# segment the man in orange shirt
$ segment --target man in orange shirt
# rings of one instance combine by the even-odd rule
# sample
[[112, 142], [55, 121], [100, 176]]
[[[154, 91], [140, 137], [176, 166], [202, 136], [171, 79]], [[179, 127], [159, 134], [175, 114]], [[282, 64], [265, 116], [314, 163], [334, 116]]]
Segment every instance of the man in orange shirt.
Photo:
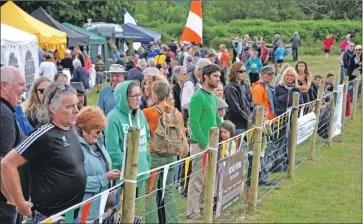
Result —
[[266, 66], [262, 68], [261, 73], [261, 79], [257, 82], [253, 83], [251, 89], [251, 93], [253, 100], [255, 104], [259, 104], [269, 109], [268, 119], [271, 120], [274, 118], [275, 114], [275, 110], [274, 93], [272, 88], [270, 85], [271, 80], [272, 82], [274, 72], [273, 68], [269, 66]]

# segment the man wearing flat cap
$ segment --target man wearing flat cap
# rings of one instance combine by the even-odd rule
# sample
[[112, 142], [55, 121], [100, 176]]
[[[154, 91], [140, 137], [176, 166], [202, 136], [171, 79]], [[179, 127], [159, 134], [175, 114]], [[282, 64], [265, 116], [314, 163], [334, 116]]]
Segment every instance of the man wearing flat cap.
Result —
[[87, 91], [84, 87], [82, 82], [71, 82], [70, 84], [77, 92], [78, 103], [77, 106], [78, 110], [81, 110], [84, 106], [84, 102], [86, 101], [84, 101], [86, 94], [87, 96]]
[[113, 92], [117, 85], [125, 80], [125, 77], [128, 72], [126, 71], [125, 70], [123, 66], [118, 64], [111, 64], [110, 67], [109, 71], [105, 71], [105, 73], [110, 73], [111, 85], [103, 88], [100, 93], [97, 104], [97, 106], [101, 108], [104, 112], [106, 116], [107, 116], [109, 112], [115, 108], [117, 104], [114, 97]]

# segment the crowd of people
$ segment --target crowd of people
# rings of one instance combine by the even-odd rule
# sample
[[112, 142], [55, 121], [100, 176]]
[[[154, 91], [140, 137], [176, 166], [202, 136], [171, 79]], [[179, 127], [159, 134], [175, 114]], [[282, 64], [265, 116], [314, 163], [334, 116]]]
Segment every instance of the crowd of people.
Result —
[[[126, 136], [130, 127], [140, 128], [137, 172], [145, 174], [138, 177], [137, 191], [139, 196], [145, 183], [145, 194], [152, 192], [162, 185], [164, 171], [158, 172], [152, 184], [150, 175], [147, 171], [202, 152], [208, 147], [210, 127], [220, 127], [220, 140], [224, 141], [242, 133], [253, 127], [256, 115], [256, 105], [264, 106], [266, 122], [286, 112], [292, 105], [293, 93], [300, 92], [299, 104], [306, 103], [317, 99], [317, 90], [323, 78], [319, 75], [312, 76], [307, 61], [298, 61], [298, 50], [294, 54], [294, 66], [284, 62], [284, 46], [281, 38], [276, 34], [274, 56], [275, 68], [268, 66], [269, 54], [263, 41], [258, 42], [258, 46], [248, 48], [248, 35], [237, 45], [236, 56], [241, 58], [230, 65], [228, 51], [224, 45], [220, 45], [219, 52], [189, 43], [180, 48], [174, 40], [170, 45], [150, 43], [150, 50], [146, 53], [140, 48], [133, 57], [127, 57], [114, 46], [112, 62], [107, 71], [100, 55], [95, 65], [98, 94], [97, 106], [88, 106], [89, 72], [91, 65], [87, 52], [81, 53], [78, 47], [66, 51], [66, 57], [60, 61], [49, 54], [45, 54], [45, 61], [40, 64], [40, 77], [34, 81], [25, 101], [22, 96], [27, 90], [24, 76], [17, 68], [10, 66], [1, 66], [1, 127], [2, 133], [0, 137], [1, 183], [0, 219], [7, 223], [13, 223], [23, 215], [29, 217], [28, 223], [37, 223], [76, 204], [108, 189], [112, 183], [120, 179], [125, 168]], [[145, 204], [146, 223], [179, 222], [178, 206], [176, 202], [174, 188], [167, 188], [161, 201], [161, 194], [152, 194], [150, 201]], [[188, 179], [187, 190], [180, 193], [188, 199], [186, 216], [190, 219], [202, 219], [203, 211], [205, 177], [202, 172], [197, 172]], [[353, 55], [354, 43], [350, 42], [342, 58], [349, 58], [349, 65], [361, 65], [361, 46], [357, 45]], [[183, 178], [171, 167], [166, 178], [166, 184], [170, 185]], [[99, 201], [92, 203], [87, 219], [92, 220], [100, 216]], [[334, 75], [329, 73], [325, 81], [325, 92], [332, 92]], [[235, 144], [230, 146], [225, 156], [229, 156], [238, 151]], [[191, 167], [196, 170], [203, 166], [201, 159]], [[70, 69], [71, 78], [59, 71], [63, 69]], [[81, 212], [77, 211], [73, 218], [79, 221]], [[107, 77], [111, 85], [102, 86]], [[272, 184], [265, 180], [260, 185]], [[291, 43], [301, 45], [295, 39]], [[293, 38], [298, 38], [298, 34], [294, 33]]]

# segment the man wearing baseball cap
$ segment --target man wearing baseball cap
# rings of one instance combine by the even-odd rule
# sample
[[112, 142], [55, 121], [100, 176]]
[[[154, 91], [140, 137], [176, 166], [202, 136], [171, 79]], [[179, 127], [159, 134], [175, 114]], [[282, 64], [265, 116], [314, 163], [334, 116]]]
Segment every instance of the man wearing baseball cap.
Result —
[[123, 66], [118, 64], [111, 64], [110, 67], [109, 71], [105, 71], [105, 73], [110, 73], [111, 85], [106, 87], [102, 88], [98, 99], [97, 106], [101, 108], [104, 112], [106, 116], [109, 112], [115, 108], [117, 104], [114, 98], [113, 92], [117, 85], [125, 80], [125, 75], [129, 72], [125, 71], [125, 70]]
[[273, 68], [269, 66], [266, 66], [261, 69], [261, 76], [260, 80], [252, 84], [251, 91], [251, 93], [254, 103], [263, 106], [268, 109], [269, 113], [268, 114], [268, 119], [271, 120], [275, 117], [275, 111], [274, 94], [271, 86], [270, 85], [271, 80], [272, 82], [274, 72]]

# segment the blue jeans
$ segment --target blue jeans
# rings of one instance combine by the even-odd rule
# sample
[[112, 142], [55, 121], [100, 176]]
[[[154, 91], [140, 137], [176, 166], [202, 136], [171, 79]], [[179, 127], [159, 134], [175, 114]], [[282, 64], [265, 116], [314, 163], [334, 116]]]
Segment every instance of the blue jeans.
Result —
[[16, 207], [5, 202], [1, 201], [0, 202], [0, 222], [3, 223], [7, 223], [11, 224], [16, 222], [17, 213], [16, 208]]
[[43, 215], [36, 211], [33, 211], [32, 218], [26, 221], [28, 222], [25, 223], [30, 224], [36, 224], [40, 223], [40, 222], [45, 220], [47, 217]]

